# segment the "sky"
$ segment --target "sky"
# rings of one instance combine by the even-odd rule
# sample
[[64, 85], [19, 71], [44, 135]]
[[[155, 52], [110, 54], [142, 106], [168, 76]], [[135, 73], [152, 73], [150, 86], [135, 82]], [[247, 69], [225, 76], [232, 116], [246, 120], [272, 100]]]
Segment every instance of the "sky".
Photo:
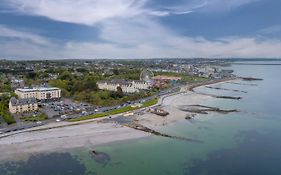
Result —
[[196, 58], [200, 57], [209, 58], [281, 58], [281, 0], [275, 0], [78, 0], [0, 0], [0, 58], [13, 59], [86, 59], [108, 58], [112, 59], [133, 58]]

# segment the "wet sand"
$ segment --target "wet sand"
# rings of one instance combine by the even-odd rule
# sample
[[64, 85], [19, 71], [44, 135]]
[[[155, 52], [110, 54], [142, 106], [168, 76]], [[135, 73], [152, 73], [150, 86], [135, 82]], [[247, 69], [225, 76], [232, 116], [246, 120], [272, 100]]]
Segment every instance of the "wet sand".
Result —
[[149, 113], [144, 113], [146, 114], [142, 115], [135, 118], [138, 119], [141, 124], [146, 126], [157, 130], [158, 129], [164, 126], [175, 122], [181, 119], [185, 119], [188, 113], [183, 111], [179, 109], [180, 106], [185, 105], [190, 105], [199, 104], [203, 101], [212, 100], [214, 99], [212, 97], [199, 94], [192, 92], [186, 92], [188, 93], [183, 93], [171, 96], [168, 97], [164, 99], [162, 104], [162, 108], [170, 113], [168, 116], [164, 117]]

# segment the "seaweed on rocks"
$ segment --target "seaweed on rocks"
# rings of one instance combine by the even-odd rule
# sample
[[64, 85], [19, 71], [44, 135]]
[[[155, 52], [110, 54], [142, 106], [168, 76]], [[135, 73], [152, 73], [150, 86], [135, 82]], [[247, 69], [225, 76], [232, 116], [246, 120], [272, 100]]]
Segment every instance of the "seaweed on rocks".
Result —
[[230, 91], [235, 92], [248, 93], [245, 91], [232, 89], [221, 88], [217, 87], [205, 86], [206, 88], [219, 90]]
[[102, 164], [105, 166], [110, 163], [111, 159], [109, 155], [107, 153], [95, 151], [96, 150], [92, 150], [91, 152], [90, 150], [90, 153], [92, 157], [97, 163]]
[[126, 126], [134, 129], [146, 132], [157, 136], [161, 136], [163, 137], [175, 139], [180, 140], [192, 142], [201, 143], [203, 142], [195, 139], [189, 138], [178, 136], [173, 136], [168, 134], [162, 133], [159, 132], [144, 126], [139, 124], [133, 123], [130, 124], [127, 124]]
[[179, 108], [181, 110], [187, 112], [201, 114], [208, 114], [208, 112], [214, 112], [223, 113], [225, 114], [235, 112], [239, 112], [239, 111], [235, 109], [229, 110], [224, 110], [219, 108], [206, 106], [202, 105], [186, 105], [188, 106], [183, 106]]
[[247, 81], [261, 81], [264, 79], [259, 78], [249, 77], [240, 77], [242, 80]]

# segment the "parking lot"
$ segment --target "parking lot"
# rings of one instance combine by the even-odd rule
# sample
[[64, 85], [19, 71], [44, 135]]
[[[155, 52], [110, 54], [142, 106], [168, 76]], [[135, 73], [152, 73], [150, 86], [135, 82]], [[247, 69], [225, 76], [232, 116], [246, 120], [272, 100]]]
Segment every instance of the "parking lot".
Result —
[[87, 113], [87, 111], [91, 111], [94, 110], [94, 107], [88, 104], [82, 103], [75, 103], [67, 99], [63, 99], [65, 100], [51, 102], [43, 103], [41, 105], [41, 111], [48, 115], [49, 118], [52, 118], [57, 117], [62, 115], [66, 115], [83, 114]]

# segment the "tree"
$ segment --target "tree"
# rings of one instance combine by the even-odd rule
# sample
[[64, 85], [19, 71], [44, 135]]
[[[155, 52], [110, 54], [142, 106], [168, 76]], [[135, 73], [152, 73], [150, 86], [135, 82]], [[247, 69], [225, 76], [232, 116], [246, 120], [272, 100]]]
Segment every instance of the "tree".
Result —
[[35, 72], [30, 72], [26, 74], [26, 78], [29, 79], [34, 79], [32, 80], [36, 79], [37, 75]]
[[113, 69], [112, 71], [115, 75], [119, 75], [120, 73], [118, 69]]
[[124, 95], [121, 87], [119, 86], [118, 85], [117, 90], [115, 93], [114, 91], [110, 92], [110, 97], [116, 99], [122, 98]]
[[72, 78], [72, 74], [68, 71], [66, 70], [58, 77], [62, 80], [71, 80]]
[[100, 98], [100, 99], [104, 100], [109, 99], [110, 95], [108, 91], [101, 91], [97, 93]]
[[124, 96], [122, 88], [119, 86], [117, 88], [117, 96], [118, 98], [122, 98]]
[[9, 96], [4, 95], [0, 97], [0, 116], [4, 117], [3, 118], [9, 125], [14, 123], [16, 122], [12, 115], [9, 114], [8, 110]]

